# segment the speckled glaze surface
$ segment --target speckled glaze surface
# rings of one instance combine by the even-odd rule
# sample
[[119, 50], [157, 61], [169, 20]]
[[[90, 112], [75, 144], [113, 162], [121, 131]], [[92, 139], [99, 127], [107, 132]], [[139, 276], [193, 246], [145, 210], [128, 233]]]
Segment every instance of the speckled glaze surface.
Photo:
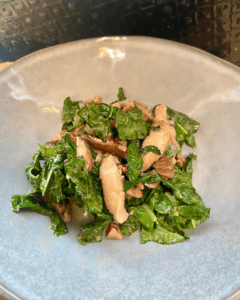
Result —
[[[67, 300], [78, 299], [172, 299], [176, 300], [195, 299], [225, 299], [240, 289], [240, 186], [240, 165], [239, 161], [240, 139], [240, 72], [238, 68], [201, 51], [175, 43], [157, 39], [132, 37], [110, 37], [76, 42], [54, 47], [33, 54], [15, 63], [0, 74], [0, 89], [1, 93], [0, 108], [1, 129], [0, 134], [0, 203], [1, 207], [0, 228], [0, 292], [8, 299], [42, 300], [63, 299]], [[68, 95], [74, 100], [87, 100], [97, 94], [102, 95], [104, 102], [116, 101], [117, 91], [122, 85], [129, 100], [133, 98], [153, 106], [158, 103], [162, 103], [187, 114], [201, 123], [200, 129], [196, 136], [197, 148], [194, 152], [199, 158], [194, 164], [193, 184], [211, 211], [211, 218], [194, 230], [188, 230], [191, 239], [175, 245], [161, 245], [154, 243], [140, 244], [138, 232], [120, 241], [102, 239], [103, 243], [96, 243], [83, 246], [76, 239], [79, 229], [80, 211], [74, 211], [73, 223], [68, 226], [69, 234], [57, 237], [52, 234], [48, 217], [23, 211], [17, 214], [12, 212], [10, 206], [10, 196], [14, 194], [25, 194], [30, 188], [23, 170], [26, 164], [30, 162], [32, 153], [38, 149], [37, 143], [45, 143], [61, 128], [61, 108], [64, 100]], [[193, 149], [185, 147], [183, 153], [189, 153]]]

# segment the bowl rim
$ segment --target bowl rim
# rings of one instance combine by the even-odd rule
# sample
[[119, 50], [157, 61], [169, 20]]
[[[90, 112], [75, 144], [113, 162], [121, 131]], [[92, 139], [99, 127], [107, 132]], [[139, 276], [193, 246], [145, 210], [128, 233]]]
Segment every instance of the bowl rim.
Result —
[[185, 50], [191, 53], [197, 54], [203, 58], [209, 60], [213, 63], [220, 64], [226, 67], [238, 72], [240, 75], [240, 68], [232, 63], [216, 56], [206, 51], [196, 47], [181, 43], [177, 41], [173, 41], [165, 39], [147, 36], [118, 35], [114, 36], [106, 36], [90, 38], [58, 44], [43, 49], [37, 50], [20, 58], [15, 61], [11, 62], [12, 63], [4, 68], [5, 69], [0, 70], [0, 74], [5, 72], [12, 67], [26, 60], [35, 56], [41, 55], [42, 53], [54, 51], [54, 50], [67, 47], [78, 44], [80, 45], [86, 43], [91, 43], [109, 41], [117, 42], [125, 40], [132, 41], [139, 41], [144, 42], [142, 41], [157, 43], [169, 46], [171, 45], [174, 47], [182, 49], [180, 50]]

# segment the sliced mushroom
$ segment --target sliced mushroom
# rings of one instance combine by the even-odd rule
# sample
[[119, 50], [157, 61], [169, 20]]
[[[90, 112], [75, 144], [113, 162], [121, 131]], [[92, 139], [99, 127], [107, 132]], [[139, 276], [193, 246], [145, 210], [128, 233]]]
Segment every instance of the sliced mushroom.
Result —
[[141, 182], [138, 184], [137, 185], [140, 189], [141, 190], [145, 189], [144, 188], [144, 184], [145, 183]]
[[142, 103], [138, 101], [133, 99], [134, 100], [129, 101], [124, 107], [122, 111], [125, 112], [129, 111], [130, 110], [134, 109], [134, 106], [136, 106], [140, 109], [142, 110], [143, 117], [145, 121], [149, 120], [152, 116], [152, 113], [150, 109], [149, 111], [148, 105]]
[[70, 131], [69, 136], [74, 143], [76, 144], [77, 143], [77, 139], [74, 133], [72, 131], [71, 133]]
[[162, 156], [158, 161], [153, 164], [153, 166], [156, 170], [164, 179], [168, 178], [172, 178], [174, 175], [174, 170], [172, 162], [172, 158], [171, 158], [167, 156]]
[[96, 133], [87, 123], [84, 128], [84, 131], [91, 135], [95, 136]]
[[108, 209], [112, 214], [116, 222], [122, 223], [128, 218], [128, 214], [126, 210], [124, 205], [125, 201], [125, 194], [123, 188], [123, 179], [119, 172], [117, 165], [113, 156], [109, 155], [103, 158], [100, 168], [100, 176], [102, 183], [104, 198], [105, 203]]
[[159, 159], [164, 152], [165, 152], [169, 145], [177, 145], [177, 143], [175, 139], [176, 137], [176, 132], [174, 128], [170, 125], [169, 124], [167, 114], [167, 107], [164, 105], [160, 105], [155, 108], [155, 115], [153, 121], [153, 126], [160, 126], [160, 130], [159, 131], [155, 131], [151, 130], [149, 135], [144, 139], [142, 146], [143, 148], [150, 145], [158, 147], [161, 153], [161, 155], [152, 152], [148, 152], [142, 156], [143, 158], [143, 162], [142, 171], [144, 171], [151, 167], [153, 163]]
[[121, 169], [121, 173], [125, 173], [124, 174], [128, 172], [128, 165], [123, 165], [119, 163], [118, 165], [117, 163], [117, 165], [119, 169], [120, 171]]
[[50, 202], [57, 212], [57, 213], [62, 214], [64, 211], [66, 207], [64, 204], [57, 203], [55, 202], [51, 199], [50, 199], [49, 195], [46, 195], [42, 198], [47, 201]]
[[79, 157], [83, 156], [85, 160], [85, 164], [88, 171], [91, 171], [93, 166], [93, 158], [89, 147], [87, 143], [81, 137], [77, 136], [76, 138], [77, 142], [77, 157]]
[[136, 187], [133, 187], [130, 189], [126, 191], [126, 195], [131, 196], [129, 197], [141, 198], [143, 197], [143, 193], [140, 188], [139, 186], [134, 186]]
[[178, 165], [178, 166], [182, 167], [186, 160], [185, 157], [180, 154], [177, 154], [176, 157], [176, 162]]
[[73, 131], [74, 135], [75, 134], [82, 128], [84, 128], [85, 124], [84, 123], [76, 127]]
[[106, 231], [107, 235], [107, 238], [110, 239], [114, 239], [121, 240], [123, 239], [123, 235], [121, 231], [120, 230], [119, 225], [112, 223], [110, 224], [109, 224]]
[[84, 106], [85, 104], [86, 106], [90, 105], [92, 101], [97, 105], [98, 104], [102, 102], [102, 97], [98, 95], [97, 96], [96, 94], [92, 100], [88, 100], [84, 102]]
[[95, 149], [102, 151], [104, 153], [109, 153], [121, 158], [126, 158], [127, 154], [127, 149], [123, 148], [123, 146], [119, 144], [114, 140], [106, 142], [104, 142], [100, 139], [93, 137], [88, 136], [85, 134], [81, 132], [78, 132], [77, 135], [78, 136], [85, 140], [89, 145]]
[[56, 145], [56, 143], [52, 142], [47, 142], [43, 145], [46, 146], [48, 148], [54, 148]]
[[63, 130], [61, 131], [52, 137], [51, 142], [56, 143], [58, 143], [63, 137], [67, 131], [68, 130]]
[[125, 101], [123, 100], [121, 101], [119, 101], [112, 104], [110, 105], [116, 107], [120, 109], [125, 106]]
[[[154, 189], [160, 184], [160, 181], [159, 181], [155, 183], [144, 183], [145, 186], [149, 188]], [[156, 174], [158, 173], [155, 169], [150, 171], [145, 173], [141, 173], [141, 177], [142, 176], [150, 174]]]
[[97, 155], [95, 159], [95, 162], [101, 162], [103, 158], [103, 152], [99, 150], [94, 149], [94, 152], [98, 154]]
[[113, 140], [113, 134], [111, 133], [109, 133], [106, 138], [103, 139], [104, 142], [107, 142]]
[[159, 181], [155, 183], [145, 183], [144, 185], [149, 188], [152, 189], [154, 189], [158, 187], [160, 183], [160, 181]]
[[65, 223], [70, 223], [72, 217], [73, 209], [72, 211], [72, 206], [69, 202], [66, 206], [66, 207], [62, 215], [62, 218]]

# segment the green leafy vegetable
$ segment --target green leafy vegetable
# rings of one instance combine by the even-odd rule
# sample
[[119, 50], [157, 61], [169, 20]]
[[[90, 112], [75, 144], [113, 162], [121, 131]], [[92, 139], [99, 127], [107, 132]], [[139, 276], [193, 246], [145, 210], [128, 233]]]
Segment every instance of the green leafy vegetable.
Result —
[[182, 147], [183, 143], [186, 142], [189, 146], [194, 147], [196, 147], [194, 135], [198, 130], [200, 124], [196, 121], [192, 119], [185, 114], [180, 112], [178, 112], [168, 107], [167, 110], [168, 117], [169, 119], [175, 121], [176, 139], [180, 147]]
[[129, 208], [130, 211], [133, 211], [133, 216], [135, 216], [137, 220], [149, 230], [151, 231], [153, 230], [154, 222], [158, 221], [157, 220], [156, 216], [154, 214], [147, 205], [143, 204], [142, 206], [132, 207]]
[[187, 218], [191, 218], [200, 217], [205, 214], [206, 210], [209, 210], [206, 207], [195, 204], [191, 204], [189, 205], [185, 205], [179, 206], [175, 208], [181, 215]]
[[96, 159], [97, 155], [97, 153], [92, 149], [94, 148], [90, 147], [91, 154], [94, 160]]
[[169, 179], [164, 179], [162, 180], [163, 184], [169, 188], [173, 190], [173, 195], [179, 200], [185, 203], [186, 204], [190, 204], [198, 202], [201, 198], [197, 193], [195, 189], [192, 185], [191, 181], [184, 171], [182, 171], [175, 166], [174, 167], [175, 174], [173, 178]]
[[120, 225], [120, 230], [124, 235], [129, 236], [140, 228], [140, 223], [137, 219], [137, 218], [132, 215], [130, 215], [128, 220], [124, 222], [124, 223]]
[[153, 192], [152, 196], [149, 200], [149, 206], [151, 207], [158, 212], [162, 214], [173, 214], [174, 212], [174, 208], [170, 200], [169, 199], [163, 192], [159, 191], [159, 189], [154, 189]]
[[76, 157], [76, 152], [77, 148], [76, 145], [71, 139], [69, 135], [70, 134], [65, 134], [64, 136], [55, 147], [56, 150], [58, 154], [67, 153], [67, 156], [70, 157]]
[[99, 109], [104, 117], [115, 119], [116, 119], [116, 114], [118, 110], [119, 112], [119, 108], [103, 103], [99, 103], [98, 106]]
[[180, 234], [171, 232], [165, 229], [158, 225], [157, 224], [156, 229], [155, 229], [151, 231], [148, 230], [143, 227], [142, 226], [141, 233], [141, 244], [144, 244], [150, 241], [152, 241], [163, 244], [172, 244], [183, 241], [185, 238], [181, 235]]
[[131, 141], [127, 149], [127, 154], [128, 170], [127, 175], [131, 181], [136, 181], [140, 174], [142, 169], [143, 161], [142, 157], [140, 155], [139, 150], [135, 142], [133, 141]]
[[146, 202], [147, 201], [147, 197], [148, 197], [151, 191], [152, 190], [147, 187], [144, 187], [143, 191], [142, 189], [143, 195], [143, 197], [141, 198], [137, 198], [133, 197], [129, 199], [128, 198], [125, 202], [125, 207], [127, 211], [131, 211], [128, 209], [133, 206], [137, 206], [142, 204]]
[[83, 245], [85, 245], [90, 242], [101, 242], [102, 240], [102, 236], [105, 229], [109, 224], [111, 221], [111, 217], [110, 217], [107, 215], [100, 215], [102, 216], [98, 217], [93, 221], [86, 224], [81, 227], [82, 231], [81, 235], [78, 235], [78, 241]]
[[43, 145], [40, 145], [39, 143], [39, 145], [41, 149], [41, 155], [45, 161], [48, 161], [55, 158], [56, 157], [58, 153], [56, 149], [54, 148], [49, 148]]
[[113, 104], [117, 102], [125, 100], [126, 98], [124, 94], [123, 88], [120, 87], [119, 90], [118, 96], [118, 100], [112, 102], [111, 104]]
[[37, 200], [33, 197], [28, 195], [21, 196], [19, 195], [15, 195], [11, 197], [11, 203], [13, 212], [17, 212], [21, 209], [25, 208], [29, 208], [34, 211], [42, 214], [49, 215], [51, 218], [51, 228], [57, 236], [61, 235], [67, 232], [67, 229], [65, 224], [57, 213], [54, 209], [50, 208], [44, 203]]
[[142, 111], [136, 106], [135, 105], [134, 109], [129, 111], [125, 113], [120, 110], [116, 112], [116, 127], [118, 131], [119, 136], [122, 141], [129, 140], [144, 139], [147, 135], [148, 131], [147, 128], [147, 124], [144, 120], [142, 115]]
[[55, 158], [50, 160], [44, 164], [43, 168], [41, 181], [40, 186], [41, 191], [43, 196], [47, 194], [49, 195], [50, 199], [57, 203], [61, 203], [64, 204], [65, 202], [65, 197], [63, 193], [62, 186], [63, 185], [65, 181], [65, 177], [61, 171], [63, 168], [63, 155], [59, 154]]
[[[89, 172], [87, 170], [85, 166], [85, 161], [83, 157], [79, 157], [81, 158], [69, 159], [67, 164], [64, 165], [65, 174], [68, 181], [72, 181], [75, 185], [76, 193], [80, 200], [81, 198], [84, 204], [85, 215], [88, 215], [90, 213], [94, 213], [98, 214], [102, 212], [103, 206], [102, 199], [101, 195], [99, 191], [100, 190], [95, 187], [100, 183], [95, 180], [93, 175]], [[81, 205], [81, 202], [78, 204]]]
[[147, 146], [143, 148], [140, 149], [140, 152], [144, 154], [150, 151], [151, 152], [155, 153], [156, 154], [161, 155], [161, 153], [159, 149], [155, 146], [150, 145], [148, 146]]
[[142, 182], [147, 183], [155, 183], [162, 180], [162, 176], [159, 174], [148, 174], [146, 175], [145, 175], [138, 177], [138, 179], [134, 181], [123, 181], [124, 192], [125, 191], [126, 191], [137, 185], [137, 184]]
[[72, 122], [74, 121], [74, 118], [76, 114], [79, 109], [79, 103], [83, 101], [72, 101], [70, 97], [67, 97], [64, 101], [64, 103], [62, 113], [63, 128], [61, 129], [68, 129], [65, 127], [69, 127], [72, 126]]
[[118, 97], [119, 101], [125, 100], [126, 98], [124, 94], [123, 88], [120, 87], [119, 90]]
[[186, 159], [185, 163], [183, 164], [182, 169], [189, 178], [190, 179], [192, 180], [192, 176], [193, 172], [192, 165], [193, 160], [196, 160], [197, 158], [197, 156], [193, 154], [190, 154]]
[[165, 151], [163, 155], [166, 156], [168, 156], [172, 158], [174, 157], [179, 153], [181, 152], [176, 148], [177, 147], [171, 145], [171, 146], [168, 147], [166, 151]]
[[[129, 236], [141, 227], [141, 236], [140, 240], [142, 244], [152, 241], [164, 244], [174, 244], [190, 237], [183, 230], [194, 228], [209, 218], [210, 208], [206, 207], [200, 196], [192, 185], [193, 163], [197, 155], [190, 154], [182, 166], [174, 165], [174, 177], [169, 179], [163, 179], [161, 175], [151, 173], [152, 167], [147, 170], [147, 175], [141, 176], [143, 162], [142, 155], [150, 151], [158, 155], [168, 156], [173, 158], [182, 151], [171, 144], [163, 154], [156, 146], [150, 145], [141, 149], [143, 141], [151, 130], [160, 130], [160, 126], [153, 127], [153, 119], [144, 121], [142, 112], [137, 106], [125, 113], [119, 108], [103, 103], [96, 104], [92, 101], [90, 105], [80, 108], [79, 101], [72, 101], [69, 96], [64, 102], [62, 114], [63, 128], [69, 131], [84, 123], [88, 124], [94, 131], [94, 136], [103, 139], [110, 133], [118, 140], [127, 141], [127, 157], [119, 160], [122, 165], [127, 164], [128, 170], [126, 174], [123, 173], [123, 182], [124, 192], [141, 183], [159, 183], [155, 190], [144, 185], [142, 198], [138, 198], [126, 196], [125, 207], [130, 217], [120, 226], [120, 230], [124, 235]], [[25, 167], [25, 173], [32, 187], [25, 196], [16, 195], [12, 196], [11, 201], [12, 209], [15, 213], [24, 208], [29, 208], [34, 211], [50, 216], [51, 220], [51, 227], [57, 236], [68, 232], [65, 224], [52, 206], [52, 202], [64, 204], [73, 201], [77, 203], [79, 207], [84, 207], [84, 215], [92, 215], [94, 220], [82, 226], [82, 233], [78, 236], [78, 240], [83, 246], [90, 242], [100, 242], [104, 231], [113, 219], [112, 215], [103, 200], [103, 188], [99, 173], [101, 163], [94, 161], [91, 172], [86, 169], [84, 156], [77, 157], [77, 147], [67, 132], [55, 147], [51, 148], [39, 144], [40, 150], [34, 153], [32, 157], [32, 162]], [[199, 127], [199, 123], [193, 120], [183, 113], [167, 108], [168, 119], [174, 121], [177, 140], [181, 148], [184, 142], [189, 146], [196, 147], [194, 136]], [[122, 101], [126, 99], [122, 88], [119, 88], [118, 100], [114, 102]], [[91, 153], [94, 160], [98, 157], [94, 148], [90, 147]], [[44, 195], [51, 199], [46, 205], [45, 200]], [[83, 128], [79, 130], [88, 135]]]
[[100, 138], [105, 138], [111, 132], [110, 127], [110, 123], [108, 119], [109, 118], [106, 118], [96, 106], [94, 102], [92, 101], [90, 105], [82, 107], [78, 112], [78, 114], [82, 119], [88, 123], [91, 128], [95, 131], [97, 136]]

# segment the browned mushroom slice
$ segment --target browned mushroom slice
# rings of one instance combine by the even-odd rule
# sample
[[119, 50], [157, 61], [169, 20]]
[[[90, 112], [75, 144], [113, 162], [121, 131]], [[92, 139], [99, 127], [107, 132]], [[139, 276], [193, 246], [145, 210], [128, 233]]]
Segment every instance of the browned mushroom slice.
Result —
[[102, 102], [102, 97], [98, 95], [97, 96], [96, 94], [92, 100], [88, 100], [84, 102], [85, 107], [86, 106], [90, 105], [92, 101], [97, 105]]
[[172, 158], [171, 158], [167, 156], [162, 156], [158, 161], [153, 164], [153, 166], [156, 170], [164, 179], [168, 178], [172, 178], [174, 175], [174, 170], [172, 162]]
[[63, 130], [61, 131], [52, 137], [51, 142], [56, 143], [58, 143], [63, 137], [67, 131], [68, 130]]
[[110, 224], [109, 224], [106, 231], [107, 235], [107, 238], [110, 239], [114, 239], [121, 240], [123, 239], [123, 235], [121, 231], [120, 233], [120, 229], [118, 225], [113, 223], [112, 223]]
[[123, 188], [123, 179], [119, 171], [115, 160], [112, 155], [108, 155], [103, 158], [100, 168], [100, 176], [102, 183], [105, 204], [113, 216], [115, 221], [119, 223], [123, 223], [128, 218], [128, 214], [126, 210], [124, 205], [125, 201], [125, 194]]
[[131, 196], [129, 197], [141, 198], [143, 197], [143, 193], [140, 188], [139, 186], [134, 186], [136, 187], [133, 187], [130, 189], [126, 191], [126, 195]]
[[180, 154], [177, 154], [176, 158], [176, 162], [178, 165], [178, 166], [182, 167], [186, 160], [185, 157]]
[[95, 136], [96, 133], [87, 123], [84, 128], [84, 131], [91, 135]]
[[[143, 142], [142, 146], [143, 148], [150, 145], [158, 147], [161, 153], [162, 156], [164, 152], [165, 152], [169, 145], [175, 145], [179, 147], [175, 139], [176, 137], [176, 132], [174, 128], [169, 123], [167, 115], [167, 107], [164, 105], [160, 105], [155, 108], [155, 113], [153, 121], [153, 126], [160, 126], [160, 130], [159, 131], [155, 131], [151, 130], [149, 135], [147, 136]], [[143, 164], [142, 171], [144, 171], [151, 167], [153, 163], [159, 159], [161, 155], [158, 155], [152, 152], [147, 152], [147, 153], [143, 155]]]
[[112, 104], [110, 105], [116, 107], [120, 109], [125, 106], [125, 101], [123, 100], [121, 101], [119, 101]]
[[160, 181], [159, 181], [155, 183], [145, 183], [144, 185], [149, 188], [152, 189], [154, 189], [158, 187], [160, 183]]
[[85, 134], [81, 132], [78, 132], [77, 135], [78, 136], [85, 140], [89, 145], [95, 149], [102, 151], [104, 153], [109, 153], [121, 158], [126, 158], [127, 154], [127, 148], [123, 147], [122, 145], [118, 143], [113, 140], [105, 142], [104, 142], [100, 139], [93, 137], [88, 136]]
[[71, 203], [68, 203], [66, 206], [66, 207], [62, 215], [62, 218], [65, 223], [70, 223], [72, 216], [72, 214], [73, 212]]
[[77, 139], [77, 157], [79, 157], [83, 156], [85, 160], [85, 164], [88, 171], [91, 171], [93, 166], [93, 158], [90, 150], [88, 145], [85, 141], [85, 140], [78, 136], [77, 135], [76, 141]]
[[75, 128], [73, 131], [74, 135], [75, 134], [82, 128], [84, 128], [85, 124], [82, 124], [76, 127]]
[[76, 144], [77, 143], [77, 139], [74, 133], [72, 131], [71, 133], [70, 131], [69, 136], [74, 143]]
[[50, 199], [51, 198], [47, 195], [43, 196], [43, 199], [46, 201], [50, 202], [55, 209], [56, 209], [57, 213], [62, 214], [64, 211], [66, 207], [64, 204], [57, 203]]

